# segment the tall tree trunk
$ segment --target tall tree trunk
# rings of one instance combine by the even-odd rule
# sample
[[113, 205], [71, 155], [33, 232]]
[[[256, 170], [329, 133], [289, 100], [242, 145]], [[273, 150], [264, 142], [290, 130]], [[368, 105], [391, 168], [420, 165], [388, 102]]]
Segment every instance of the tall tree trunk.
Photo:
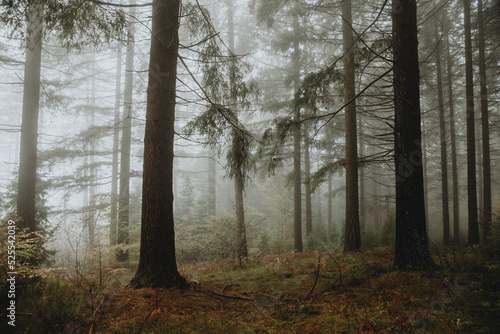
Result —
[[354, 43], [352, 28], [351, 0], [343, 0], [342, 5], [342, 13], [343, 21], [342, 25], [343, 33], [343, 49], [344, 55], [343, 59], [344, 67], [344, 101], [347, 105], [345, 108], [345, 125], [346, 147], [346, 190], [345, 231], [344, 252], [355, 251], [360, 250], [361, 244], [359, 218], [358, 167], [357, 144], [357, 125], [356, 120], [355, 85]]
[[416, 17], [417, 13], [416, 0], [393, 0], [392, 7], [394, 67], [395, 140], [396, 190], [396, 225], [395, 266], [401, 270], [435, 269], [435, 265], [430, 255], [427, 237], [425, 216], [421, 141], [421, 125], [419, 79], [418, 45]]
[[479, 53], [479, 66], [480, 84], [481, 106], [482, 143], [483, 183], [483, 198], [484, 202], [483, 221], [483, 239], [485, 240], [491, 235], [492, 207], [491, 178], [491, 167], [489, 129], [488, 91], [487, 87], [485, 45], [485, 26], [483, 8], [483, 0], [478, 0], [478, 31]]
[[[248, 252], [246, 236], [245, 218], [244, 211], [244, 185], [245, 181], [243, 177], [242, 167], [238, 163], [234, 175], [235, 204], [237, 224], [238, 256], [240, 260], [243, 258], [248, 256]], [[236, 116], [236, 122], [238, 122], [236, 108], [237, 110], [236, 84], [235, 79], [235, 58], [234, 53], [235, 49], [234, 44], [234, 15], [233, 0], [228, 0], [228, 42], [229, 50], [231, 53], [230, 86], [231, 94], [231, 108], [234, 108], [234, 112]], [[238, 134], [238, 130], [233, 130], [233, 150], [239, 150], [241, 138]]]
[[[302, 193], [301, 189], [302, 185], [301, 174], [301, 122], [300, 108], [295, 100], [294, 107], [294, 121], [295, 123], [293, 131], [294, 149], [293, 161], [294, 189], [294, 249], [299, 252], [303, 252], [302, 231]], [[293, 43], [294, 47], [293, 55], [292, 56], [293, 68], [295, 72], [294, 85], [294, 94], [298, 91], [300, 80], [300, 48], [298, 39], [295, 38]], [[298, 36], [299, 26], [298, 14], [295, 13], [293, 20], [293, 31], [295, 36]]]
[[438, 22], [436, 19], [434, 29], [435, 29], [434, 33], [437, 46], [435, 51], [437, 75], [438, 110], [439, 110], [440, 141], [441, 161], [441, 186], [443, 230], [443, 244], [447, 247], [450, 243], [449, 209], [448, 186], [447, 157], [447, 148], [445, 116], [444, 105], [442, 72], [441, 55], [442, 46], [441, 39], [438, 29]]
[[448, 100], [450, 115], [450, 132], [451, 148], [452, 170], [452, 186], [453, 208], [453, 237], [454, 245], [458, 247], [460, 242], [459, 209], [460, 211], [459, 202], [459, 194], [457, 156], [457, 150], [456, 146], [457, 142], [456, 138], [455, 121], [453, 86], [453, 81], [452, 64], [449, 38], [449, 34], [447, 34], [447, 57], [448, 89]]
[[113, 141], [112, 164], [111, 198], [110, 213], [110, 246], [115, 246], [117, 243], [117, 233], [118, 211], [118, 187], [119, 145], [120, 125], [119, 127], [120, 119], [121, 93], [121, 82], [122, 60], [122, 46], [119, 42], [117, 56], [117, 67], [115, 91], [115, 105], [113, 125]]
[[479, 244], [479, 232], [477, 210], [478, 212], [477, 195], [476, 171], [475, 140], [474, 110], [473, 75], [472, 56], [471, 33], [470, 10], [470, 0], [464, 0], [464, 20], [465, 42], [466, 78], [466, 118], [467, 140], [467, 171], [468, 215], [468, 244]]
[[40, 91], [41, 54], [43, 27], [43, 1], [32, 1], [29, 7], [27, 37], [27, 42], [24, 77], [22, 118], [20, 148], [17, 208], [17, 214], [22, 219], [19, 228], [26, 228], [30, 231], [36, 231], [39, 227], [36, 220], [37, 146]]
[[[95, 155], [95, 139], [92, 137], [90, 140], [89, 170], [89, 190], [88, 213], [87, 221], [88, 225], [89, 239], [89, 243], [92, 248], [94, 246], [95, 238], [96, 217], [95, 214]], [[92, 55], [91, 77], [90, 98], [90, 127], [93, 129], [95, 126], [96, 90], [96, 82], [95, 77], [96, 73], [95, 68], [95, 55]]]
[[176, 94], [176, 82], [179, 40], [178, 36], [180, 0], [153, 0], [150, 59], [148, 79], [146, 123], [145, 136], [143, 179], [143, 190], [140, 255], [139, 264], [135, 277], [131, 280], [131, 285], [136, 288], [147, 286], [158, 287], [187, 286], [187, 281], [178, 273], [175, 254], [173, 204], [172, 177], [174, 150], [174, 133]]
[[[309, 181], [311, 176], [310, 169], [311, 171], [310, 152], [309, 139], [306, 137], [304, 140], [304, 170], [305, 186], [304, 184], [305, 190], [305, 218], [306, 236], [312, 235], [313, 228], [312, 223], [312, 205], [311, 190], [311, 186]], [[306, 128], [306, 134], [307, 132], [307, 126]]]
[[337, 240], [333, 240], [332, 237], [334, 235], [333, 216], [333, 193], [332, 195], [333, 187], [333, 174], [329, 172], [328, 178], [328, 182], [327, 203], [327, 239], [329, 243], [334, 243], [334, 241], [336, 245]]
[[[129, 243], [129, 208], [130, 186], [130, 167], [131, 145], [132, 113], [133, 94], [134, 60], [134, 42], [133, 25], [129, 29], [126, 53], [125, 70], [124, 104], [122, 122], [122, 137], [121, 139], [119, 189], [118, 232], [117, 244], [121, 246], [117, 249], [116, 256], [116, 260], [120, 262], [125, 262], [129, 260], [129, 255], [127, 246]], [[133, 7], [130, 11], [131, 18], [135, 16], [135, 10]]]

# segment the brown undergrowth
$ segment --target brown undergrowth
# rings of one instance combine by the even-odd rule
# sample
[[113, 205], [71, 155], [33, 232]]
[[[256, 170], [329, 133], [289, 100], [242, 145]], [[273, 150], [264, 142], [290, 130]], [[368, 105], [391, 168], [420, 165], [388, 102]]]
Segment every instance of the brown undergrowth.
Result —
[[300, 254], [291, 253], [253, 258], [238, 262], [200, 263], [181, 266], [179, 271], [192, 283], [189, 290], [165, 289], [131, 289], [125, 285], [129, 276], [133, 274], [132, 269], [129, 274], [118, 271], [123, 277], [121, 285], [115, 283], [95, 293], [91, 306], [89, 293], [85, 295], [87, 302], [80, 308], [78, 317], [70, 323], [59, 325], [59, 332], [100, 333], [413, 333], [420, 332], [443, 333], [457, 333], [467, 329], [468, 333], [488, 333], [488, 331], [474, 331], [482, 325], [475, 324], [473, 316], [463, 312], [468, 302], [466, 297], [471, 285], [440, 274], [423, 272], [393, 272], [391, 251], [386, 248], [381, 250], [350, 254], [336, 252], [311, 252]]

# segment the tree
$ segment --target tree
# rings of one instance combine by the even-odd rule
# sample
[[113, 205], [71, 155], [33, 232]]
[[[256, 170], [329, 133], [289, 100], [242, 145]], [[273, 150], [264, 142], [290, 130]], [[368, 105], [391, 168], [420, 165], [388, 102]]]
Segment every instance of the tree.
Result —
[[345, 116], [346, 158], [346, 192], [345, 231], [344, 252], [360, 250], [361, 246], [359, 219], [359, 200], [358, 177], [357, 132], [355, 93], [355, 84], [354, 41], [352, 29], [352, 17], [351, 0], [343, 0], [342, 5], [342, 11], [343, 21], [342, 25], [343, 35], [343, 47], [344, 55], [343, 59], [344, 67], [344, 90]]
[[481, 123], [482, 143], [483, 187], [483, 191], [484, 211], [482, 212], [483, 224], [483, 241], [490, 236], [491, 232], [492, 210], [491, 175], [490, 141], [489, 134], [489, 121], [488, 98], [487, 79], [486, 75], [485, 36], [485, 25], [483, 9], [483, 0], [478, 0], [478, 31], [479, 67], [480, 96], [481, 98]]
[[464, 19], [465, 41], [465, 58], [466, 90], [466, 118], [467, 140], [467, 188], [468, 210], [468, 244], [475, 244], [479, 243], [478, 211], [477, 196], [476, 167], [475, 136], [474, 105], [473, 78], [472, 50], [471, 33], [470, 4], [470, 0], [464, 0]]
[[46, 0], [34, 0], [32, 1], [1, 1], [0, 21], [12, 28], [13, 34], [18, 32], [26, 25], [25, 33], [20, 32], [21, 36], [26, 37], [26, 54], [21, 135], [17, 209], [17, 213], [22, 219], [20, 226], [34, 231], [38, 228], [35, 216], [36, 208], [35, 204], [37, 171], [37, 146], [42, 54], [42, 39], [48, 33], [52, 33], [65, 48], [81, 48], [85, 46], [96, 46], [120, 35], [125, 24], [124, 17], [118, 12], [114, 10], [108, 10], [91, 2], [84, 2], [73, 0], [66, 1], [56, 0], [45, 6]]
[[425, 214], [421, 141], [421, 125], [419, 79], [418, 45], [416, 17], [417, 13], [416, 0], [392, 0], [392, 23], [394, 63], [393, 67], [395, 115], [394, 138], [396, 178], [396, 225], [395, 266], [401, 270], [408, 270], [435, 269], [435, 265], [430, 255], [427, 238]]
[[180, 0], [153, 0], [150, 58], [148, 80], [146, 125], [144, 145], [143, 184], [140, 257], [137, 271], [131, 282], [132, 287], [139, 288], [147, 286], [160, 287], [187, 286], [187, 281], [178, 273], [175, 253], [172, 180], [174, 149], [174, 131], [176, 96], [176, 83], [179, 39], [178, 35]]
[[37, 155], [38, 125], [40, 92], [41, 56], [43, 29], [43, 1], [33, 1], [28, 8], [27, 42], [24, 79], [22, 119], [19, 170], [17, 210], [18, 216], [23, 219], [20, 228], [28, 228], [30, 232], [37, 230], [37, 223], [35, 218], [36, 212], [35, 201], [36, 203]]
[[[126, 54], [125, 67], [125, 76], [124, 101], [122, 123], [122, 130], [120, 156], [119, 194], [118, 224], [117, 235], [117, 242], [120, 246], [116, 254], [116, 259], [121, 262], [128, 261], [128, 253], [127, 246], [129, 242], [129, 208], [130, 186], [130, 164], [132, 128], [132, 114], [133, 110], [132, 105], [133, 100], [134, 56], [134, 41], [133, 26], [129, 26]], [[130, 17], [135, 17], [135, 9], [131, 8], [130, 13]]]
[[444, 108], [443, 85], [441, 55], [442, 46], [441, 39], [438, 29], [438, 23], [437, 18], [434, 24], [434, 31], [435, 43], [437, 43], [435, 53], [436, 63], [437, 88], [439, 117], [440, 137], [440, 144], [441, 152], [440, 156], [441, 160], [441, 190], [442, 202], [443, 236], [443, 245], [448, 246], [450, 242], [449, 210], [448, 185], [447, 159], [446, 138], [446, 129]]

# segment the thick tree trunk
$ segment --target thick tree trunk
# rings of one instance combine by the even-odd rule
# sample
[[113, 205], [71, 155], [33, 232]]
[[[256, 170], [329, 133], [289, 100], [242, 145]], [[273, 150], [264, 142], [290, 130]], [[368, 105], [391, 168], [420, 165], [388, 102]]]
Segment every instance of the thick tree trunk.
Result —
[[470, 0], [464, 0], [464, 20], [465, 42], [466, 77], [466, 118], [467, 140], [467, 171], [468, 215], [468, 244], [475, 244], [479, 243], [478, 211], [477, 196], [476, 169], [475, 142], [474, 107], [473, 76], [471, 34], [470, 9]]
[[[358, 166], [359, 174], [359, 211], [360, 229], [365, 229], [367, 221], [366, 210], [366, 201], [365, 178], [365, 170], [362, 164]], [[359, 157], [364, 160], [365, 156], [365, 146], [361, 138], [363, 137], [363, 120], [361, 114], [357, 115], [358, 130], [358, 134], [359, 142], [358, 140], [359, 152]]]
[[482, 136], [482, 153], [483, 175], [483, 200], [484, 209], [482, 213], [483, 219], [483, 239], [485, 240], [491, 235], [492, 207], [491, 176], [490, 142], [489, 135], [489, 121], [488, 98], [487, 80], [486, 73], [485, 38], [485, 26], [483, 8], [483, 0], [478, 0], [478, 27], [479, 61], [480, 90], [481, 100], [481, 114]]
[[439, 113], [440, 139], [441, 163], [441, 186], [443, 230], [443, 244], [447, 247], [450, 243], [449, 209], [448, 186], [447, 157], [447, 148], [445, 116], [444, 106], [443, 87], [442, 73], [441, 54], [442, 46], [438, 29], [438, 23], [436, 20], [435, 25], [435, 38], [437, 45], [435, 53], [436, 60], [437, 78], [438, 107]]
[[131, 280], [131, 285], [136, 288], [148, 286], [159, 287], [186, 286], [188, 282], [178, 273], [175, 254], [173, 204], [172, 179], [174, 149], [174, 133], [176, 94], [176, 80], [179, 40], [178, 36], [180, 0], [153, 0], [152, 27], [147, 103], [144, 156], [141, 237], [140, 255], [139, 264], [135, 277]]
[[115, 91], [115, 107], [113, 125], [113, 141], [112, 164], [111, 198], [110, 209], [110, 246], [115, 246], [117, 243], [117, 233], [118, 211], [118, 181], [119, 173], [118, 175], [119, 157], [119, 136], [121, 127], [119, 126], [120, 120], [121, 90], [122, 53], [122, 46], [120, 42], [118, 46], [117, 61], [117, 67]]
[[343, 0], [342, 5], [342, 10], [343, 22], [342, 27], [343, 31], [344, 71], [344, 103], [349, 103], [345, 108], [345, 125], [346, 147], [346, 194], [345, 229], [344, 252], [355, 251], [360, 250], [361, 244], [359, 218], [358, 167], [357, 144], [357, 131], [356, 112], [355, 93], [355, 75], [354, 52], [354, 42], [352, 28], [351, 0]]
[[451, 149], [452, 171], [452, 186], [453, 208], [453, 244], [458, 247], [460, 244], [460, 237], [459, 214], [460, 207], [459, 206], [458, 177], [457, 154], [456, 141], [455, 118], [454, 104], [452, 63], [450, 50], [449, 35], [447, 35], [447, 56], [448, 88], [448, 100], [450, 115], [450, 131]]
[[43, 27], [43, 8], [42, 1], [33, 1], [29, 7], [26, 56], [25, 65], [23, 95], [23, 104], [20, 149], [19, 172], [17, 206], [17, 214], [22, 219], [19, 228], [26, 228], [30, 231], [36, 231], [39, 227], [36, 218], [37, 146], [40, 90], [41, 54]]
[[429, 252], [426, 228], [424, 198], [421, 141], [421, 127], [419, 80], [418, 46], [416, 18], [417, 10], [415, 0], [393, 0], [392, 5], [394, 68], [395, 137], [396, 193], [396, 225], [395, 266], [401, 270], [436, 269]]
[[[122, 122], [122, 132], [120, 156], [119, 197], [118, 223], [117, 244], [121, 246], [116, 251], [116, 260], [120, 262], [125, 262], [129, 260], [129, 255], [127, 247], [129, 243], [129, 208], [130, 186], [130, 166], [131, 144], [132, 115], [133, 111], [132, 107], [133, 97], [133, 93], [134, 43], [133, 28], [131, 27], [128, 33], [128, 40], [126, 53], [124, 98], [124, 102]], [[132, 17], [136, 14], [133, 8], [130, 13]]]

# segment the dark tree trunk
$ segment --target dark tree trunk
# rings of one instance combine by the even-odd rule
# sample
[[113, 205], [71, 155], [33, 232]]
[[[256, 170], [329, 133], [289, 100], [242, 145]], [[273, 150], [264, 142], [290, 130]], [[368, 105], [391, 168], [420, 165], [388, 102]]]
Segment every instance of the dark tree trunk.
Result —
[[459, 210], [460, 210], [459, 204], [458, 181], [458, 174], [456, 140], [455, 122], [454, 101], [453, 90], [452, 63], [450, 50], [449, 35], [447, 35], [447, 61], [448, 83], [448, 101], [450, 113], [450, 132], [451, 148], [452, 170], [452, 186], [453, 208], [453, 242], [455, 246], [459, 246], [460, 244]]
[[478, 212], [477, 195], [476, 168], [474, 109], [473, 76], [472, 56], [471, 33], [470, 10], [470, 0], [464, 0], [464, 20], [465, 42], [466, 78], [466, 117], [467, 139], [467, 175], [468, 209], [468, 244], [479, 244], [479, 232], [477, 210]]
[[216, 184], [217, 180], [216, 179], [217, 175], [216, 166], [216, 159], [215, 161], [216, 153], [213, 149], [209, 151], [208, 168], [208, 196], [207, 209], [208, 216], [215, 216], [217, 211], [217, 197]]
[[[133, 83], [134, 45], [134, 39], [131, 27], [128, 33], [128, 40], [126, 54], [125, 75], [124, 102], [122, 122], [122, 127], [121, 150], [119, 185], [119, 199], [117, 245], [121, 246], [117, 249], [116, 256], [116, 260], [120, 262], [126, 262], [129, 258], [128, 248], [129, 240], [129, 208], [130, 186], [130, 158], [131, 150], [132, 108]], [[131, 17], [135, 16], [135, 10], [131, 9]]]
[[38, 132], [39, 105], [40, 89], [41, 57], [41, 53], [43, 26], [43, 8], [42, 1], [33, 1], [29, 7], [27, 41], [24, 78], [23, 99], [20, 151], [17, 208], [17, 214], [22, 219], [19, 228], [26, 228], [30, 231], [34, 231], [39, 228], [36, 219], [37, 146]]
[[118, 211], [118, 187], [119, 145], [120, 125], [119, 127], [120, 119], [121, 91], [122, 51], [122, 46], [119, 42], [117, 57], [117, 68], [115, 92], [115, 107], [113, 125], [114, 129], [113, 134], [112, 170], [111, 192], [110, 215], [110, 246], [115, 246], [117, 243], [117, 233]]
[[342, 28], [343, 32], [344, 70], [344, 103], [349, 103], [345, 108], [345, 126], [346, 148], [346, 194], [345, 229], [344, 252], [355, 251], [360, 250], [361, 244], [359, 218], [358, 167], [357, 144], [357, 131], [356, 112], [355, 93], [355, 74], [354, 51], [354, 43], [353, 34], [351, 26], [352, 22], [351, 4], [351, 0], [343, 0], [342, 5], [342, 11], [343, 21]]
[[441, 54], [442, 46], [438, 29], [438, 23], [436, 20], [435, 25], [435, 39], [438, 44], [435, 51], [437, 75], [438, 110], [439, 112], [440, 139], [441, 157], [441, 190], [442, 202], [443, 236], [443, 244], [447, 247], [450, 243], [449, 209], [448, 186], [447, 157], [447, 148], [445, 116], [444, 105], [443, 88], [442, 71]]
[[483, 239], [486, 240], [491, 234], [492, 208], [491, 177], [491, 167], [489, 129], [488, 91], [487, 87], [485, 45], [485, 26], [483, 8], [483, 0], [478, 0], [478, 27], [479, 61], [480, 90], [481, 100], [481, 114], [482, 136], [482, 153], [483, 175], [483, 204], [484, 208], [482, 213], [483, 219]]
[[394, 68], [395, 137], [396, 196], [396, 227], [395, 266], [401, 270], [408, 270], [435, 269], [436, 267], [429, 253], [426, 229], [423, 180], [421, 141], [421, 125], [419, 79], [418, 46], [416, 16], [417, 12], [415, 0], [393, 0], [392, 5]]
[[180, 275], [177, 269], [175, 253], [172, 180], [174, 149], [174, 131], [176, 96], [176, 79], [179, 41], [178, 35], [180, 0], [153, 0], [151, 51], [150, 56], [144, 153], [142, 214], [140, 256], [139, 264], [135, 277], [131, 280], [131, 285], [136, 288], [148, 286], [155, 287], [169, 287], [178, 286], [182, 287], [187, 285], [185, 278]]

